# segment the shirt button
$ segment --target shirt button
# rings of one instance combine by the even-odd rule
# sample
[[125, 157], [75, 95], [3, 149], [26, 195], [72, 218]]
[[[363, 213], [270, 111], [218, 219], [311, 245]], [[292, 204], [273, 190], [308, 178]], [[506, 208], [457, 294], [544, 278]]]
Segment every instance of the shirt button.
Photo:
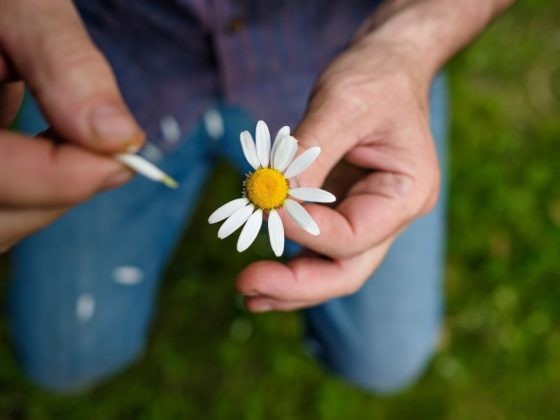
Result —
[[247, 24], [246, 20], [240, 17], [239, 17], [232, 19], [229, 23], [226, 28], [228, 33], [236, 33], [246, 28]]

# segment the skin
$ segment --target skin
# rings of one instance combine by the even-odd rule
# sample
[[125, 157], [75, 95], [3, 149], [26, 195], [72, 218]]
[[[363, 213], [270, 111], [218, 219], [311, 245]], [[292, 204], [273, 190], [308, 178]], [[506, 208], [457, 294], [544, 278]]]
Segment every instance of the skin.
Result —
[[[0, 20], [0, 252], [4, 251], [19, 240], [57, 218], [73, 205], [85, 200], [100, 191], [120, 185], [130, 179], [132, 174], [109, 157], [110, 153], [138, 148], [144, 140], [143, 134], [123, 102], [109, 65], [90, 40], [71, 1], [66, 0], [4, 0], [1, 7]], [[35, 140], [5, 130], [13, 120], [21, 102], [24, 82], [34, 94], [52, 128], [43, 138]]]
[[[335, 193], [339, 199], [335, 207], [305, 205], [322, 230], [319, 238], [308, 235], [282, 214], [287, 235], [310, 250], [285, 264], [274, 261], [260, 261], [247, 266], [237, 277], [236, 284], [250, 311], [292, 310], [313, 305], [357, 291], [381, 262], [396, 235], [416, 218], [429, 212], [436, 202], [439, 189], [439, 170], [428, 118], [428, 87], [439, 68], [513, 1], [509, 0], [395, 0], [385, 2], [364, 25], [349, 48], [333, 61], [318, 81], [303, 120], [295, 133], [302, 148], [320, 145], [322, 152], [317, 162], [298, 179], [301, 185], [322, 186]], [[97, 192], [126, 182], [132, 175], [106, 155], [137, 147], [143, 142], [143, 134], [123, 103], [109, 66], [89, 39], [71, 2], [67, 0], [4, 0], [0, 17], [0, 127], [9, 125], [18, 107], [24, 81], [36, 96], [59, 141], [55, 143], [52, 135], [36, 141], [0, 130], [0, 251], [59, 216], [71, 206], [88, 198]], [[97, 125], [96, 111], [106, 115], [109, 107], [114, 115]]]
[[496, 16], [512, 2], [505, 0], [484, 0], [468, 1], [446, 0], [387, 1], [364, 26], [348, 49], [333, 61], [320, 78], [311, 97], [305, 117], [295, 133], [302, 148], [320, 145], [322, 152], [317, 162], [299, 178], [300, 185], [322, 186], [337, 195], [337, 204], [332, 208], [310, 204], [305, 206], [321, 229], [319, 237], [309, 235], [282, 214], [287, 236], [305, 246], [309, 251], [285, 264], [275, 261], [259, 261], [248, 266], [237, 277], [237, 289], [244, 295], [247, 308], [255, 313], [272, 310], [287, 311], [311, 306], [358, 291], [382, 261], [396, 235], [415, 219], [429, 212], [437, 201], [440, 177], [434, 143], [429, 127], [428, 94], [430, 83], [443, 64], [474, 37]]

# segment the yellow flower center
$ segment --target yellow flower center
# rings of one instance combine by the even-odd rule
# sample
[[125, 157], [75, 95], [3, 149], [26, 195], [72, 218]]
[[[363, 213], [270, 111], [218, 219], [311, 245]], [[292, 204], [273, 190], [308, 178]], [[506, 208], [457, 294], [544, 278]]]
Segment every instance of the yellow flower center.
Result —
[[259, 168], [254, 172], [249, 174], [245, 182], [245, 193], [248, 199], [258, 208], [264, 210], [271, 210], [282, 206], [288, 195], [289, 187], [289, 183], [282, 173], [274, 169], [268, 168]]

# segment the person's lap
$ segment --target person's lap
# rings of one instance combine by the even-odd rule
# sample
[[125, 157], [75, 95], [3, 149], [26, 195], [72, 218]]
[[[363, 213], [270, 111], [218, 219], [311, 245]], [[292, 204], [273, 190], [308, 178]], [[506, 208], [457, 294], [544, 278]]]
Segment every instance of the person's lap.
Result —
[[[169, 191], [140, 177], [120, 189], [105, 193], [74, 209], [52, 225], [21, 243], [14, 252], [10, 299], [10, 318], [15, 349], [24, 371], [35, 381], [45, 387], [60, 391], [76, 390], [91, 384], [125, 366], [139, 355], [146, 340], [154, 305], [154, 297], [165, 264], [197, 201], [201, 185], [217, 156], [226, 156], [242, 171], [247, 169], [237, 140], [240, 130], [254, 128], [254, 120], [239, 109], [220, 106], [218, 112], [223, 121], [223, 134], [210, 136], [202, 120], [177, 150], [165, 156], [159, 164], [181, 182], [180, 191]], [[305, 312], [308, 333], [306, 339], [309, 350], [331, 369], [349, 380], [379, 392], [390, 392], [408, 384], [419, 375], [434, 350], [441, 323], [443, 250], [445, 217], [443, 199], [431, 214], [415, 222], [397, 240], [380, 268], [359, 292], [352, 296], [334, 300]], [[445, 156], [446, 103], [443, 83], [440, 79], [436, 84], [431, 100], [434, 132], [442, 161]]]

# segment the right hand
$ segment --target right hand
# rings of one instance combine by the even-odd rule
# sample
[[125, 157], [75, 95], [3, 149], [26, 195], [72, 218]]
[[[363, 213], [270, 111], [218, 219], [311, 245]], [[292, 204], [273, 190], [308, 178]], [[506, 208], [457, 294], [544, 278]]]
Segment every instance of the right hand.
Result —
[[[105, 189], [118, 186], [131, 179], [132, 173], [111, 158], [110, 154], [140, 148], [145, 136], [124, 103], [109, 65], [90, 39], [71, 1], [67, 0], [2, 0], [0, 15], [0, 253], [21, 239], [57, 218], [72, 206]], [[35, 97], [57, 138], [32, 139], [3, 130], [12, 123], [22, 98], [24, 82]], [[65, 142], [53, 142], [59, 138]]]

